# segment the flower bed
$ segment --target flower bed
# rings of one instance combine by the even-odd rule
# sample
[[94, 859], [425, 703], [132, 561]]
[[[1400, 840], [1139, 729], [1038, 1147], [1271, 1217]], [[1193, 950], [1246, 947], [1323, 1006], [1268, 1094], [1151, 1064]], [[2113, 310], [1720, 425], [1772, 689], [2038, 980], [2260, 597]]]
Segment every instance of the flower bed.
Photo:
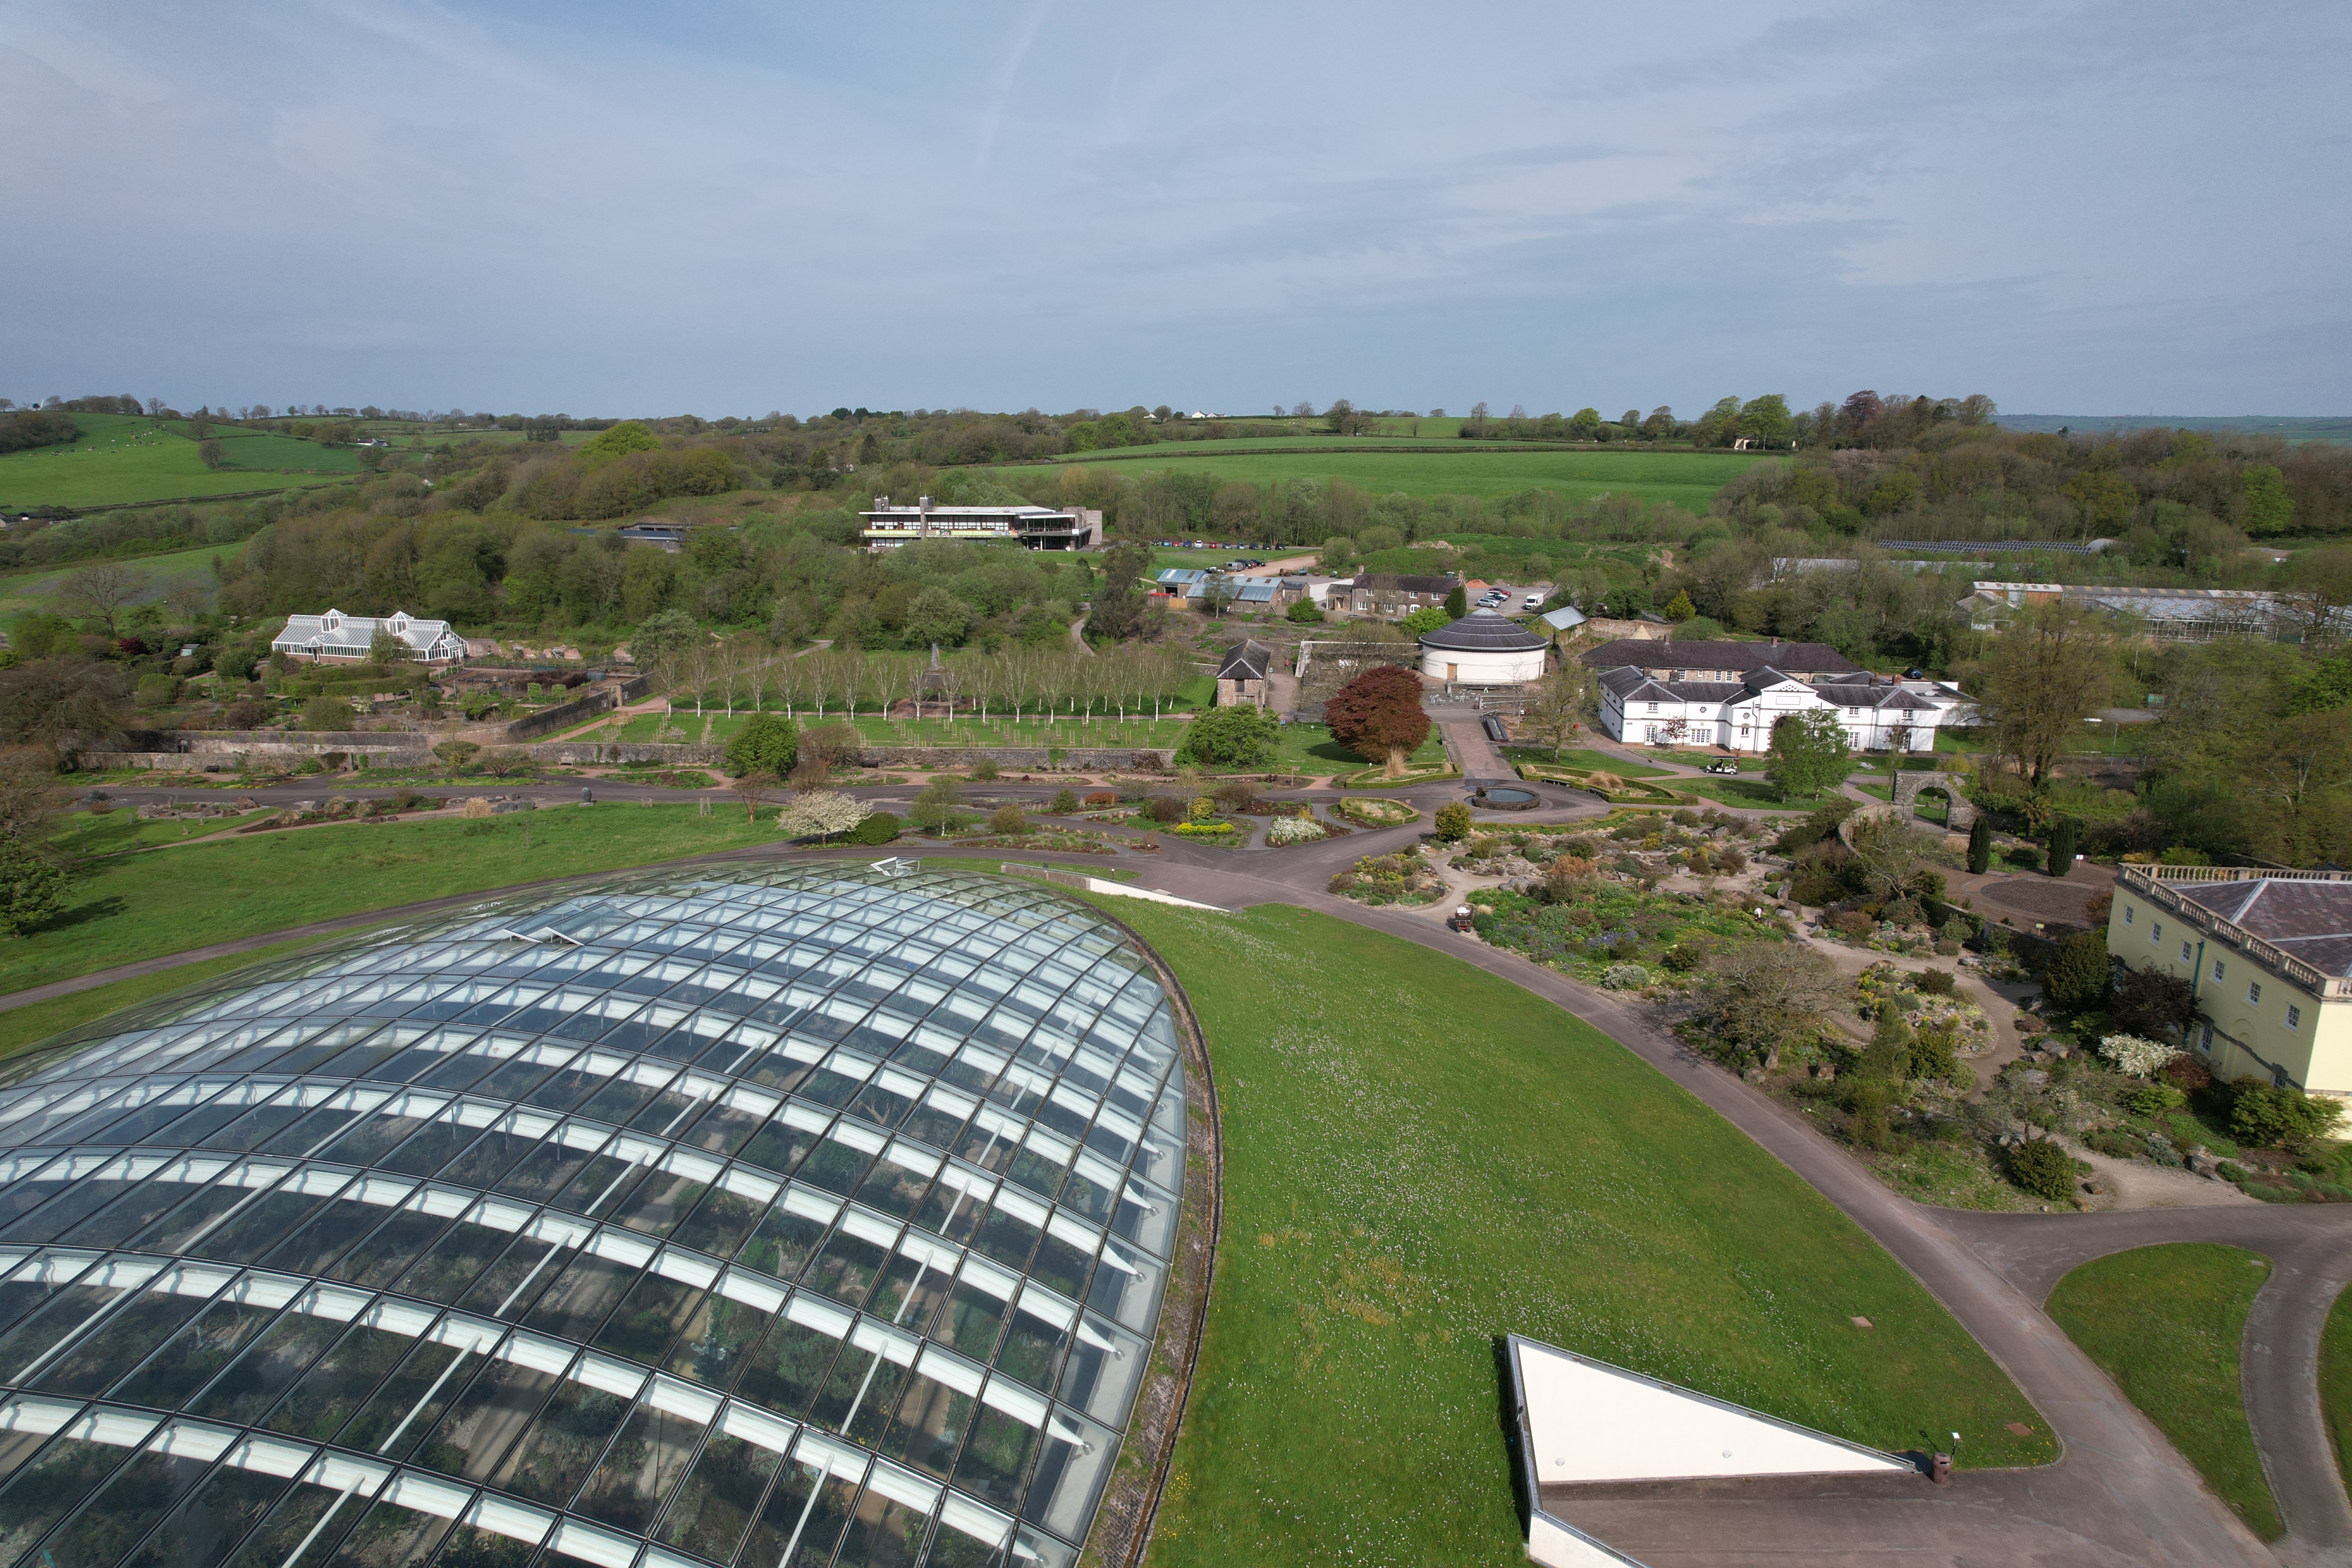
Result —
[[1381, 828], [1402, 826], [1420, 819], [1421, 812], [1404, 802], [1375, 797], [1347, 797], [1334, 804], [1332, 810], [1360, 826]]
[[1680, 805], [1688, 798], [1669, 788], [1644, 781], [1624, 779], [1613, 774], [1541, 763], [1521, 763], [1516, 766], [1519, 776], [1528, 781], [1560, 783], [1598, 795], [1616, 805]]
[[1269, 824], [1264, 841], [1268, 847], [1280, 847], [1304, 843], [1319, 842], [1327, 838], [1348, 836], [1352, 828], [1333, 823], [1325, 823], [1305, 816], [1285, 816], [1274, 818]]
[[1418, 852], [1408, 850], [1384, 856], [1370, 856], [1359, 859], [1351, 868], [1334, 874], [1328, 890], [1374, 906], [1395, 904], [1415, 905], [1431, 903], [1444, 891], [1444, 880]]
[[1679, 984], [1709, 951], [1740, 942], [1783, 940], [1785, 933], [1776, 921], [1755, 916], [1740, 900], [1644, 891], [1628, 884], [1594, 877], [1579, 889], [1582, 895], [1568, 902], [1550, 902], [1504, 889], [1481, 889], [1468, 895], [1477, 931], [1491, 944], [1523, 952], [1531, 959], [1593, 984], [1606, 984], [1611, 970], [1618, 969], [1620, 988], [1631, 983], [1623, 968], [1637, 965], [1648, 973], [1643, 984]]
[[1936, 1029], [1949, 1024], [1957, 1029], [1958, 1054], [1963, 1057], [1981, 1055], [1996, 1045], [1990, 1022], [1980, 1006], [1964, 995], [1921, 990], [1916, 973], [1886, 962], [1870, 965], [1856, 978], [1855, 988], [1859, 1005], [1865, 1015], [1874, 1015], [1881, 1004], [1892, 1000], [1914, 1030]]
[[1335, 777], [1333, 783], [1339, 787], [1348, 789], [1399, 788], [1460, 777], [1459, 769], [1448, 764], [1409, 769], [1399, 778], [1387, 778], [1381, 768], [1370, 768]]

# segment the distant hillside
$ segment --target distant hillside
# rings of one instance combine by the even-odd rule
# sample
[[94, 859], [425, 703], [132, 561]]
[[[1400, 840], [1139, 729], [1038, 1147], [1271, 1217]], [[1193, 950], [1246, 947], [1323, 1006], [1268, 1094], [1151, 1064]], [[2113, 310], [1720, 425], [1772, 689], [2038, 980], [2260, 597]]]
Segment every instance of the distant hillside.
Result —
[[2020, 415], [2002, 413], [1996, 417], [2000, 426], [2020, 431], [2054, 433], [2063, 429], [2081, 434], [2134, 430], [2147, 428], [2182, 428], [2209, 432], [2233, 430], [2244, 433], [2274, 436], [2290, 442], [2323, 442], [2352, 445], [2352, 416], [2214, 416], [2054, 415]]

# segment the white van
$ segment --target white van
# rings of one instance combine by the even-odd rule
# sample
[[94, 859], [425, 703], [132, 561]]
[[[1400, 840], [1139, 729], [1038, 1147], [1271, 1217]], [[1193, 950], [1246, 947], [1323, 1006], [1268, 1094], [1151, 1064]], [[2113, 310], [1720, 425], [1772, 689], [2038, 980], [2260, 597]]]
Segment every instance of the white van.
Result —
[[1532, 593], [1526, 595], [1524, 601], [1524, 607], [1530, 612], [1540, 608], [1544, 601], [1544, 595]]

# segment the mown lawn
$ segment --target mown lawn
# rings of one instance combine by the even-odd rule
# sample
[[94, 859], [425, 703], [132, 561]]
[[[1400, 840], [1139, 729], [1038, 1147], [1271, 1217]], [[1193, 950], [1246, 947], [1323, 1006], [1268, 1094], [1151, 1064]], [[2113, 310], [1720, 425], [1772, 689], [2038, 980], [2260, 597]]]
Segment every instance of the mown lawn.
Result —
[[2318, 1366], [2319, 1389], [2324, 1418], [2337, 1463], [2348, 1489], [2352, 1489], [2352, 1291], [2347, 1291], [2337, 1299], [2323, 1332]]
[[66, 910], [47, 927], [0, 944], [0, 994], [174, 952], [385, 907], [549, 878], [616, 868], [774, 840], [772, 825], [749, 826], [741, 810], [719, 804], [705, 817], [693, 806], [609, 805], [551, 808], [484, 820], [445, 819], [383, 825], [335, 825], [229, 837], [96, 860], [69, 893]]
[[1498, 1408], [1496, 1341], [1516, 1331], [1887, 1448], [1905, 1451], [1957, 1428], [1972, 1466], [2048, 1462], [2055, 1454], [2038, 1414], [1939, 1305], [1849, 1220], [1719, 1117], [1607, 1037], [1509, 983], [1418, 946], [1285, 905], [1223, 916], [1109, 898], [1099, 902], [1156, 945], [1185, 984], [1210, 1040], [1223, 1117], [1225, 1221], [1202, 1362], [1151, 1548], [1154, 1568], [1243, 1563], [1510, 1563], [1523, 1562]]
[[2046, 1306], [2051, 1316], [2155, 1424], [2241, 1519], [2264, 1541], [2280, 1539], [2285, 1531], [2262, 1468], [2242, 1403], [2240, 1373], [2245, 1316], [2273, 1267], [2266, 1258], [2239, 1248], [2211, 1244], [2169, 1244], [2115, 1254], [2081, 1266], [2060, 1281]]
[[100, 815], [85, 811], [69, 813], [51, 837], [53, 844], [76, 854], [103, 855], [205, 838], [272, 814], [272, 808], [258, 809], [232, 816], [207, 820], [142, 821], [133, 809], [124, 808]]
[[[1517, 742], [1507, 750], [1507, 756], [1513, 762], [1539, 762], [1574, 769], [1609, 772], [1626, 779], [1669, 776], [1669, 770], [1626, 762], [1613, 755], [1585, 749], [1562, 749], [1556, 758], [1550, 749]], [[1679, 782], [1673, 787], [1682, 787]]]

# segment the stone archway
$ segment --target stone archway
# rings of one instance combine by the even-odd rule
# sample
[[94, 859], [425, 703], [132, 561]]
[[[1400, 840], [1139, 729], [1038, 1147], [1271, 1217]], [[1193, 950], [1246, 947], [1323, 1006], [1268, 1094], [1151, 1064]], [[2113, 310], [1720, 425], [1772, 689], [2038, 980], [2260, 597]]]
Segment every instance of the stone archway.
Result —
[[1925, 788], [1941, 789], [1949, 803], [1946, 826], [1948, 831], [1964, 831], [1972, 825], [1979, 812], [1965, 795], [1965, 782], [1961, 775], [1942, 772], [1906, 772], [1897, 773], [1892, 801], [1908, 816], [1916, 816], [1918, 793]]

